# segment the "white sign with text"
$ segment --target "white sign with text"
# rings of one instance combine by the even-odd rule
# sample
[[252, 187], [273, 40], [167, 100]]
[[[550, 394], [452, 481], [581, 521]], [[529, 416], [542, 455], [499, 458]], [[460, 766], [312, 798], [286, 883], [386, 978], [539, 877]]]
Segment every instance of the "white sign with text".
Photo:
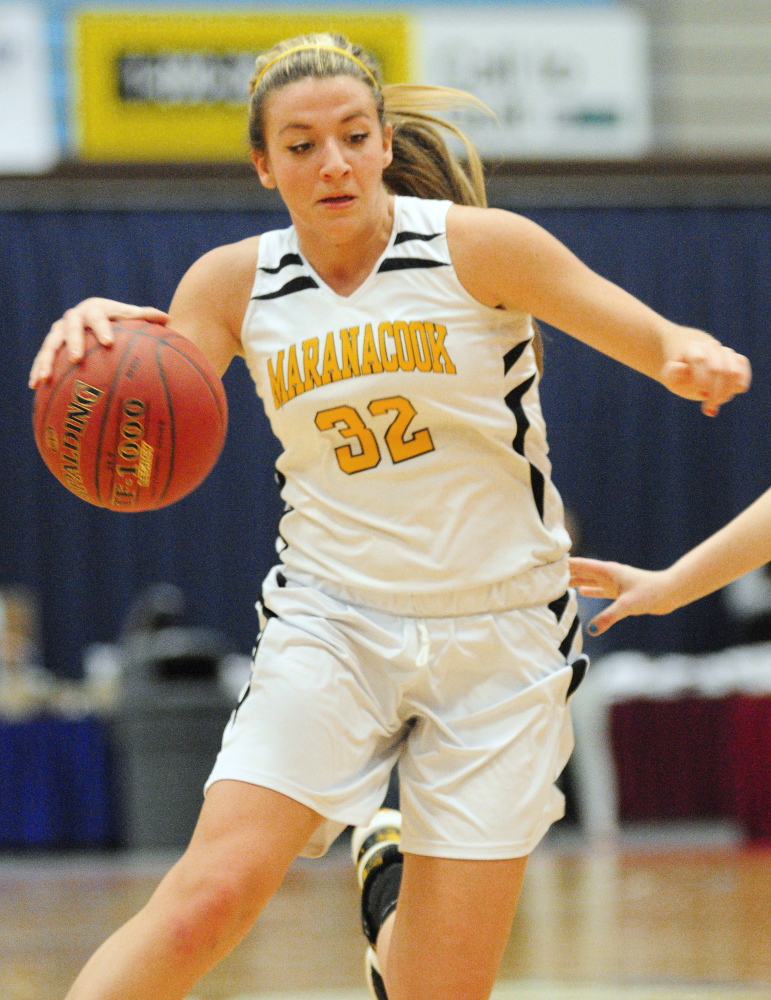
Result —
[[39, 9], [29, 4], [0, 4], [0, 173], [37, 173], [51, 169], [58, 156], [54, 112], [51, 91], [51, 73], [44, 18]]
[[494, 110], [497, 120], [471, 109], [453, 115], [453, 120], [468, 132], [485, 158], [618, 158], [638, 156], [648, 151], [651, 139], [647, 25], [640, 13], [628, 8], [462, 7], [449, 6], [421, 10], [418, 62], [423, 82], [455, 87], [472, 93]]

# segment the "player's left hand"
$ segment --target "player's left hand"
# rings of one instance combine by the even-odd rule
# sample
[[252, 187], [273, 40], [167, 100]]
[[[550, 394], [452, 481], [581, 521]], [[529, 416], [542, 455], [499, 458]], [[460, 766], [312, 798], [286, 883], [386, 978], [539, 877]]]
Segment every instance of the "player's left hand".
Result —
[[723, 404], [729, 401], [737, 394], [748, 390], [751, 380], [751, 368], [747, 358], [713, 340], [695, 339], [683, 347], [676, 356], [665, 363], [661, 373], [661, 381], [672, 392], [689, 399], [700, 400], [702, 412], [708, 416], [715, 417]]
[[589, 623], [588, 630], [592, 635], [600, 635], [618, 621], [630, 615], [651, 614], [664, 615], [676, 609], [680, 604], [671, 570], [649, 571], [618, 563], [585, 558], [571, 557], [569, 561], [571, 573], [570, 583], [584, 596], [615, 599]]

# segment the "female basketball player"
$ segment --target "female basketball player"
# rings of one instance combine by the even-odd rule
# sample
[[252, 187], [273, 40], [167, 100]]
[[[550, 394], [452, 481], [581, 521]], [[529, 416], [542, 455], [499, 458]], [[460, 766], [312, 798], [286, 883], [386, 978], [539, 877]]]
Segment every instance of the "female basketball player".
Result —
[[[263, 184], [282, 193], [293, 226], [211, 251], [190, 268], [174, 297], [167, 320], [204, 350], [221, 373], [237, 353], [245, 358], [284, 451], [277, 465], [286, 511], [280, 525], [282, 565], [267, 576], [261, 598], [262, 628], [251, 685], [228, 726], [191, 845], [143, 909], [96, 952], [73, 985], [69, 1000], [177, 1000], [243, 937], [299, 852], [318, 855], [345, 824], [369, 824], [384, 796], [390, 768], [399, 759], [404, 830], [399, 852], [393, 814], [355, 833], [365, 929], [378, 954], [368, 952], [373, 995], [398, 1000], [483, 1000], [490, 994], [519, 896], [527, 856], [563, 808], [555, 783], [573, 743], [566, 700], [585, 665], [576, 660], [581, 638], [568, 576], [561, 503], [552, 483], [538, 395], [538, 347], [533, 314], [700, 403], [709, 416], [750, 383], [748, 363], [701, 331], [672, 324], [588, 269], [538, 225], [508, 212], [485, 209], [479, 161], [471, 149], [469, 180], [445, 147], [429, 112], [459, 95], [429, 88], [381, 87], [371, 58], [339, 36], [319, 35], [285, 41], [258, 59], [252, 86], [250, 133], [255, 167]], [[167, 319], [160, 311], [89, 298], [56, 322], [32, 368], [31, 385], [49, 376], [57, 349], [82, 358], [85, 326], [108, 348], [111, 318]]]
[[771, 561], [771, 490], [768, 490], [743, 512], [668, 568], [660, 571], [648, 571], [616, 563], [584, 558], [570, 558], [571, 582], [586, 596], [616, 599], [594, 618], [588, 627], [592, 634], [600, 635], [618, 621], [630, 615], [651, 614], [663, 615], [721, 588], [746, 573]]

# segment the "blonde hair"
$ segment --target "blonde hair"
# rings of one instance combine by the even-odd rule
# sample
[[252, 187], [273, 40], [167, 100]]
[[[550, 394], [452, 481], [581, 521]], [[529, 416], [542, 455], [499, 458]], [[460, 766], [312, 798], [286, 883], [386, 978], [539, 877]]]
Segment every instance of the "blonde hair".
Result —
[[[383, 172], [383, 180], [390, 193], [430, 199], [451, 200], [454, 204], [485, 207], [487, 203], [482, 162], [473, 144], [460, 128], [434, 113], [466, 106], [493, 115], [485, 104], [467, 92], [447, 87], [406, 84], [382, 85], [379, 68], [370, 54], [341, 35], [334, 33], [314, 33], [283, 40], [257, 58], [249, 89], [249, 139], [253, 150], [265, 150], [264, 121], [265, 98], [274, 90], [307, 77], [350, 76], [361, 81], [372, 91], [381, 127], [389, 123], [393, 126], [393, 161]], [[465, 152], [465, 169], [447, 145], [443, 132], [447, 132], [459, 140]], [[536, 325], [534, 343], [539, 370], [541, 369], [542, 341]]]
[[[253, 149], [263, 150], [265, 146], [263, 116], [265, 98], [274, 90], [305, 77], [353, 76], [372, 90], [381, 126], [390, 123], [393, 127], [393, 162], [384, 172], [384, 182], [392, 193], [450, 200], [458, 204], [485, 206], [486, 202], [482, 163], [473, 145], [460, 129], [432, 112], [465, 105], [489, 112], [485, 105], [470, 94], [450, 88], [402, 84], [382, 86], [378, 65], [365, 50], [338, 34], [316, 33], [284, 40], [258, 57], [250, 84], [249, 138]], [[441, 130], [445, 130], [459, 139], [465, 150], [468, 169], [463, 168], [446, 144]]]

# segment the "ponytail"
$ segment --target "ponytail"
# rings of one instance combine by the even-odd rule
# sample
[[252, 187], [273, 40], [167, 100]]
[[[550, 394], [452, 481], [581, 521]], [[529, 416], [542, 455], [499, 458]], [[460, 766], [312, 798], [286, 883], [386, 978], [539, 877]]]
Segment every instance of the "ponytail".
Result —
[[[391, 193], [426, 198], [447, 199], [457, 204], [485, 207], [487, 203], [482, 162], [473, 144], [460, 129], [431, 112], [462, 106], [471, 106], [491, 114], [483, 103], [465, 92], [446, 87], [395, 84], [383, 87], [383, 111], [385, 120], [393, 125], [393, 161], [384, 173], [384, 180]], [[446, 130], [462, 143], [466, 154], [467, 170], [463, 169], [445, 142], [440, 129]]]

